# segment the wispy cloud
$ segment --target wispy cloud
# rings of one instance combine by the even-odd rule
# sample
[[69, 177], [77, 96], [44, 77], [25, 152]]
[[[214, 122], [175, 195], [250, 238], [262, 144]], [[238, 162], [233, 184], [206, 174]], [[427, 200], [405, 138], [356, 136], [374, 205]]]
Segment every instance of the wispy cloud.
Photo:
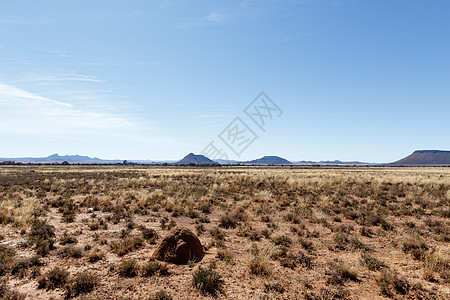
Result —
[[16, 82], [50, 82], [71, 81], [83, 81], [85, 82], [100, 83], [105, 81], [96, 78], [92, 76], [81, 75], [77, 75], [75, 74], [73, 75], [64, 75], [60, 77], [50, 76], [29, 76], [18, 80], [13, 82]]
[[139, 65], [143, 65], [162, 64], [166, 64], [169, 62], [165, 61], [106, 61], [102, 62], [101, 61], [97, 62], [77, 62], [72, 64], [78, 65], [99, 66], [122, 66]]
[[137, 128], [135, 123], [120, 115], [94, 111], [89, 111], [82, 108], [73, 106], [72, 104], [56, 100], [30, 92], [20, 88], [2, 83], [0, 83], [0, 105], [3, 115], [1, 122], [6, 128], [11, 128], [13, 123], [16, 131], [22, 127], [26, 133], [30, 131], [30, 122], [33, 126], [32, 131], [43, 131], [53, 126], [52, 131], [59, 127], [62, 130], [73, 130], [77, 128], [85, 128], [105, 130], [116, 129], [128, 130]]
[[[41, 101], [42, 102], [52, 104], [57, 106], [72, 107], [72, 105], [67, 103], [57, 101], [38, 95], [29, 92], [12, 86], [1, 83], [0, 84], [0, 95], [3, 97], [7, 97], [3, 99], [3, 102], [4, 101], [10, 99], [19, 98], [24, 99]], [[2, 101], [0, 97], [0, 104]]]

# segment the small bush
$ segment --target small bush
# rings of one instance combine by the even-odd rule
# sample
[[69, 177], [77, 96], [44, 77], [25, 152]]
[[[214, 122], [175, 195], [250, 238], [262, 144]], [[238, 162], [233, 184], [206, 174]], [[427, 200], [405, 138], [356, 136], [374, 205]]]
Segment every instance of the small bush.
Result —
[[309, 269], [310, 268], [312, 267], [312, 257], [306, 255], [301, 252], [297, 253], [299, 254], [288, 253], [285, 257], [279, 258], [280, 264], [284, 267], [288, 268], [293, 269], [300, 265]]
[[251, 260], [249, 264], [250, 273], [256, 275], [260, 275], [265, 276], [270, 274], [270, 261], [267, 257], [263, 256], [257, 256], [252, 259]]
[[68, 298], [91, 292], [98, 283], [99, 281], [98, 277], [88, 272], [79, 272], [81, 273], [77, 273], [72, 283], [72, 284], [66, 286], [67, 295], [65, 296]]
[[279, 283], [265, 283], [265, 292], [269, 292], [268, 293], [272, 292], [281, 293], [279, 294], [284, 293], [285, 290], [283, 286]]
[[391, 270], [386, 269], [381, 271], [381, 275], [377, 280], [377, 284], [380, 290], [381, 294], [391, 297], [393, 296], [393, 291], [398, 292], [403, 295], [407, 293], [410, 287], [408, 282], [404, 279], [400, 278], [396, 272]]
[[220, 218], [219, 222], [219, 226], [226, 229], [233, 228], [235, 228], [236, 227], [238, 222], [233, 218], [229, 215], [222, 215]]
[[274, 237], [273, 236], [272, 241], [273, 241], [275, 245], [281, 245], [287, 247], [289, 247], [291, 245], [292, 241], [287, 235], [279, 235]]
[[357, 275], [357, 273], [349, 268], [341, 262], [335, 262], [331, 264], [330, 278], [329, 276], [328, 281], [328, 283], [333, 284], [341, 284], [349, 280], [355, 281], [359, 281]]
[[61, 245], [74, 244], [76, 244], [78, 242], [76, 237], [66, 234], [64, 234], [63, 237], [61, 237], [60, 241], [59, 241]]
[[56, 267], [51, 270], [47, 272], [44, 276], [39, 279], [38, 280], [38, 288], [46, 288], [49, 290], [62, 287], [67, 283], [69, 272], [66, 270]]
[[5, 264], [9, 262], [13, 259], [15, 255], [15, 251], [11, 248], [3, 245], [0, 245], [0, 264]]
[[159, 290], [152, 295], [150, 299], [153, 300], [172, 300], [172, 298], [167, 292], [163, 290]]
[[151, 229], [143, 227], [141, 229], [142, 234], [144, 239], [149, 241], [150, 243], [154, 244], [158, 238], [159, 237], [157, 233], [154, 229]]
[[121, 262], [118, 267], [118, 272], [120, 276], [127, 277], [133, 277], [137, 276], [139, 271], [139, 267], [137, 261], [134, 259], [129, 259], [131, 260], [126, 260]]
[[32, 222], [31, 229], [29, 233], [29, 238], [32, 243], [36, 245], [36, 253], [41, 256], [46, 256], [50, 251], [54, 249], [54, 242], [53, 238], [55, 235], [53, 226], [49, 225], [44, 221], [37, 219]]
[[87, 255], [89, 262], [95, 262], [103, 259], [105, 255], [105, 253], [97, 249], [95, 249]]
[[336, 244], [336, 248], [342, 250], [346, 249], [348, 242], [349, 244], [349, 239], [347, 234], [345, 233], [337, 233], [333, 235], [333, 239]]
[[209, 294], [216, 295], [217, 291], [221, 288], [222, 282], [221, 275], [212, 269], [201, 269], [201, 267], [198, 271], [193, 274], [193, 283], [196, 288], [204, 295]]
[[164, 276], [170, 275], [166, 264], [161, 263], [157, 261], [150, 261], [142, 266], [141, 271], [143, 276], [153, 276], [157, 275]]
[[211, 213], [211, 209], [210, 205], [204, 205], [201, 207], [201, 211], [206, 214], [207, 214]]
[[411, 253], [415, 259], [421, 259], [425, 257], [426, 252], [429, 248], [425, 241], [420, 235], [416, 233], [412, 233], [407, 236], [402, 243], [401, 247], [404, 252], [407, 253]]
[[12, 276], [13, 275], [17, 275], [20, 277], [24, 277], [26, 273], [27, 270], [31, 267], [37, 266], [41, 266], [42, 264], [38, 256], [33, 256], [30, 258], [21, 258], [12, 262], [10, 268]]
[[111, 245], [111, 248], [114, 253], [120, 256], [122, 256], [142, 246], [143, 245], [143, 241], [141, 238], [137, 237], [125, 237], [125, 239], [117, 242], [113, 242]]
[[374, 271], [379, 270], [385, 266], [384, 263], [369, 254], [365, 253], [362, 253], [361, 256], [360, 260], [362, 265], [366, 266], [369, 270]]
[[197, 211], [193, 210], [189, 210], [186, 215], [187, 215], [189, 218], [194, 219], [199, 217], [199, 213]]
[[225, 240], [225, 236], [223, 232], [217, 227], [216, 227], [212, 229], [211, 228], [210, 233], [212, 238], [218, 241], [223, 241]]
[[78, 247], [71, 245], [69, 245], [64, 247], [59, 250], [59, 255], [60, 255], [65, 258], [81, 258], [83, 255], [82, 250]]
[[231, 253], [229, 251], [220, 249], [221, 250], [218, 250], [216, 254], [216, 258], [222, 261], [224, 261], [228, 263], [233, 263], [233, 257]]

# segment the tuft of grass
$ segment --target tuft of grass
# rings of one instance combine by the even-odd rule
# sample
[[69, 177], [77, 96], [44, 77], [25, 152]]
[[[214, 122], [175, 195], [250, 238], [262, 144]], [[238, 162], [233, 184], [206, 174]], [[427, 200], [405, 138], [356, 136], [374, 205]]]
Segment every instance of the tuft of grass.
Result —
[[114, 242], [111, 244], [111, 248], [114, 253], [120, 256], [122, 256], [139, 248], [143, 245], [143, 241], [142, 239], [138, 237], [134, 237], [130, 236], [131, 237], [125, 237], [123, 240]]
[[219, 226], [226, 229], [233, 228], [235, 228], [236, 227], [238, 223], [236, 219], [227, 214], [226, 215], [222, 215], [219, 220]]
[[144, 239], [148, 241], [152, 244], [156, 243], [156, 241], [159, 237], [156, 231], [156, 230], [143, 227], [140, 228]]
[[251, 274], [257, 275], [266, 276], [270, 274], [270, 261], [269, 257], [261, 255], [256, 256], [250, 260], [249, 265], [249, 269]]
[[139, 270], [139, 266], [136, 260], [134, 259], [128, 259], [130, 260], [125, 260], [120, 263], [118, 267], [118, 272], [120, 276], [127, 277], [134, 277], [138, 275]]
[[330, 284], [337, 285], [342, 284], [347, 281], [349, 280], [354, 281], [359, 281], [356, 271], [352, 270], [343, 263], [341, 262], [334, 262], [330, 264], [330, 266], [331, 270], [329, 274], [330, 276], [327, 281]]
[[410, 233], [412, 234], [407, 235], [403, 241], [401, 246], [402, 250], [406, 253], [410, 253], [412, 254], [414, 258], [419, 260], [424, 258], [426, 252], [429, 248], [425, 241], [419, 234], [415, 233]]
[[169, 271], [167, 265], [163, 263], [161, 263], [157, 261], [149, 261], [148, 263], [144, 264], [141, 268], [141, 272], [143, 276], [147, 276], [149, 277], [157, 275], [164, 276], [165, 276], [169, 275]]
[[376, 258], [371, 255], [366, 253], [362, 253], [360, 259], [360, 261], [362, 265], [367, 267], [369, 270], [374, 271], [380, 270], [381, 268], [385, 267], [385, 264]]
[[396, 272], [388, 269], [384, 269], [381, 272], [381, 276], [377, 280], [377, 284], [380, 290], [380, 294], [390, 297], [392, 297], [396, 291], [397, 292], [403, 295], [407, 293], [410, 288], [409, 283], [404, 279], [400, 278]]
[[97, 249], [95, 249], [92, 251], [87, 255], [89, 262], [95, 262], [103, 259], [105, 255], [105, 253]]
[[285, 292], [285, 289], [282, 284], [278, 283], [265, 283], [265, 292], [271, 293], [275, 292], [281, 294]]
[[272, 236], [272, 240], [275, 245], [279, 245], [283, 246], [288, 247], [290, 246], [292, 242], [291, 238], [286, 235], [278, 235], [273, 237]]
[[215, 296], [220, 289], [223, 282], [221, 278], [222, 276], [214, 270], [210, 268], [211, 269], [203, 269], [201, 268], [193, 274], [193, 283], [196, 288], [204, 295], [210, 294]]
[[216, 254], [216, 258], [222, 261], [224, 261], [230, 264], [233, 264], [234, 262], [232, 254], [227, 250], [225, 250], [219, 249]]

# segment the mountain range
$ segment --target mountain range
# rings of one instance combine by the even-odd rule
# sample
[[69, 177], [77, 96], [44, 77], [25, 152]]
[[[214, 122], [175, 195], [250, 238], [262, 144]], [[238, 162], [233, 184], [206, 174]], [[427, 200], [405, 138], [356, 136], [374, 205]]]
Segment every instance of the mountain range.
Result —
[[278, 156], [265, 156], [258, 159], [247, 161], [225, 160], [212, 160], [202, 155], [198, 155], [190, 153], [182, 159], [178, 161], [163, 161], [141, 160], [132, 160], [126, 161], [117, 159], [115, 160], [106, 160], [95, 157], [93, 158], [87, 156], [73, 155], [62, 155], [55, 154], [45, 157], [4, 158], [0, 158], [0, 163], [11, 162], [19, 163], [44, 164], [59, 164], [63, 163], [76, 164], [124, 164], [128, 163], [133, 164], [170, 164], [187, 165], [191, 164], [200, 165], [210, 165], [219, 164], [234, 165], [238, 164], [243, 165], [331, 165], [369, 165], [392, 166], [450, 166], [450, 151], [434, 150], [416, 150], [411, 155], [392, 163], [379, 164], [354, 161], [345, 162], [337, 160], [331, 161], [299, 161], [291, 162]]

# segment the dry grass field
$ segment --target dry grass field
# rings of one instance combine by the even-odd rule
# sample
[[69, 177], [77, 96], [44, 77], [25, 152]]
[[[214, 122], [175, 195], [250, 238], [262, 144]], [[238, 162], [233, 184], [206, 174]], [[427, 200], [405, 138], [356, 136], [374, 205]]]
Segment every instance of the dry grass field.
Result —
[[[237, 299], [450, 299], [450, 168], [266, 168], [246, 167], [220, 168], [41, 166], [1, 166], [0, 171], [0, 299], [200, 299], [204, 298]], [[174, 225], [187, 227], [197, 235], [207, 250], [202, 262], [177, 265], [155, 261], [151, 258], [158, 242]]]

